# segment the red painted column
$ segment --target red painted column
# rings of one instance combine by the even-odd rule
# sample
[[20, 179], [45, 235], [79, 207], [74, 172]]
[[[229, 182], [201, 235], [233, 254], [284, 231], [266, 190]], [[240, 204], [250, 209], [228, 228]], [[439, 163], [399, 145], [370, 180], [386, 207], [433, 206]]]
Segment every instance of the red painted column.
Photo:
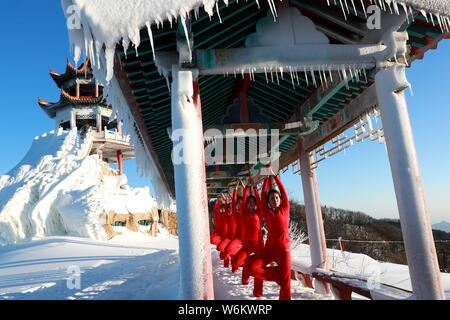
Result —
[[118, 169], [119, 175], [123, 175], [123, 154], [121, 150], [118, 150], [117, 153], [117, 157]]
[[249, 118], [248, 99], [247, 94], [250, 84], [250, 77], [247, 73], [243, 78], [241, 85], [239, 89], [239, 94], [238, 92], [240, 103], [240, 119], [241, 123], [247, 123], [249, 122]]

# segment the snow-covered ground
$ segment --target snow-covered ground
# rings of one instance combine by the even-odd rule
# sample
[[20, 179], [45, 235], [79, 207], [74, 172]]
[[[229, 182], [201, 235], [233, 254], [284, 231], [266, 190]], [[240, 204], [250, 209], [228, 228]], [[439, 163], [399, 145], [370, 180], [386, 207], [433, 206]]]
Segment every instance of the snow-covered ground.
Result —
[[[151, 238], [138, 233], [127, 233], [108, 242], [69, 237], [52, 237], [0, 248], [0, 299], [19, 300], [38, 300], [42, 299], [59, 300], [75, 299], [80, 300], [90, 299], [111, 300], [119, 299], [142, 300], [173, 300], [178, 298], [179, 271], [178, 254], [178, 238], [165, 235], [158, 238]], [[254, 299], [252, 295], [253, 285], [241, 286], [241, 273], [232, 274], [229, 269], [224, 269], [215, 251], [213, 255], [215, 291], [216, 299], [223, 300], [241, 300]], [[326, 299], [316, 294], [310, 289], [301, 288], [298, 282], [292, 281], [293, 299], [312, 300]], [[68, 268], [75, 267], [81, 268], [81, 289], [72, 290], [67, 286]], [[266, 283], [264, 287], [265, 296], [263, 299], [278, 300], [278, 286], [273, 283]]]
[[[126, 232], [110, 241], [102, 241], [71, 237], [48, 237], [24, 243], [11, 245], [0, 248], [0, 300], [68, 300], [72, 299], [83, 300], [174, 300], [178, 299], [179, 278], [178, 239], [165, 233], [156, 238], [152, 238], [139, 233]], [[343, 256], [339, 251], [330, 251], [333, 269], [353, 275], [360, 276], [367, 275], [370, 270], [381, 270], [381, 282], [387, 284], [410, 290], [411, 286], [407, 266], [384, 263], [379, 263], [367, 256], [347, 253]], [[241, 275], [240, 271], [235, 274], [224, 268], [218, 257], [217, 251], [213, 249], [214, 286], [216, 300], [252, 300], [253, 285], [245, 286], [241, 285]], [[313, 290], [303, 287], [298, 281], [292, 281], [292, 299], [297, 300], [323, 300], [332, 298], [317, 294]], [[300, 268], [309, 258], [309, 247], [303, 245], [293, 253], [293, 266]], [[279, 287], [275, 283], [265, 283], [263, 300], [278, 300]], [[80, 289], [68, 287], [69, 270], [81, 269]], [[442, 274], [448, 298], [450, 298], [450, 275]], [[354, 299], [362, 299], [355, 294]], [[69, 284], [77, 283], [70, 280]]]
[[[177, 239], [170, 236], [162, 236], [155, 239], [139, 233], [128, 233], [108, 242], [70, 237], [52, 237], [25, 243], [7, 246], [0, 249], [0, 299], [47, 299], [56, 300], [79, 299], [177, 299], [178, 267]], [[70, 290], [67, 285], [68, 273], [73, 267], [79, 267], [81, 271], [81, 289]]]

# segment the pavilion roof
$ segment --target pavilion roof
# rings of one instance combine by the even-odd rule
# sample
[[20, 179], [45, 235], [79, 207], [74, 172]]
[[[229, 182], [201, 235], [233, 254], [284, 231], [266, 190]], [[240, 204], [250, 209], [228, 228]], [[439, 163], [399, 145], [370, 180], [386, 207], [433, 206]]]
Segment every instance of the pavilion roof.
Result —
[[87, 78], [91, 78], [93, 75], [92, 71], [92, 67], [89, 59], [86, 58], [84, 63], [77, 67], [76, 67], [68, 61], [67, 62], [66, 69], [64, 73], [59, 73], [53, 70], [50, 70], [50, 75], [60, 89], [66, 82], [79, 77]]
[[99, 95], [99, 97], [89, 96], [83, 96], [77, 97], [70, 94], [63, 89], [61, 89], [60, 100], [54, 103], [38, 98], [38, 103], [41, 108], [45, 111], [50, 118], [54, 118], [58, 109], [64, 108], [68, 106], [77, 106], [100, 105], [105, 105], [103, 95]]
[[[67, 0], [65, 4], [74, 3], [81, 6], [83, 27], [89, 27], [94, 40], [105, 45], [106, 51], [101, 62], [102, 67], [95, 77], [106, 84], [112, 77], [111, 70], [114, 65], [114, 75], [125, 99], [129, 110], [121, 109], [128, 117], [132, 117], [140, 134], [139, 138], [146, 146], [169, 193], [174, 194], [173, 168], [171, 159], [172, 143], [167, 132], [171, 125], [171, 99], [166, 79], [155, 64], [154, 53], [177, 50], [177, 27], [163, 22], [195, 10], [191, 22], [194, 50], [240, 48], [244, 47], [247, 39], [257, 31], [257, 23], [273, 11], [273, 1], [239, 1], [231, 0], [226, 4], [212, 0], [206, 1], [185, 0], [145, 1]], [[247, 93], [252, 110], [271, 123], [289, 122], [308, 101], [322, 90], [308, 80], [308, 76], [300, 75], [292, 82], [289, 73], [274, 83], [267, 80], [264, 74], [257, 74], [247, 87]], [[405, 27], [408, 34], [409, 62], [423, 58], [427, 51], [436, 47], [440, 40], [449, 36], [450, 0], [423, 1], [381, 1], [388, 12], [395, 3], [401, 10], [405, 9], [411, 17]], [[290, 5], [314, 22], [316, 29], [325, 34], [332, 44], [358, 43], [368, 32], [364, 11], [366, 7], [348, 5], [348, 9], [325, 0], [289, 0]], [[214, 75], [202, 75], [198, 78], [202, 100], [203, 123], [205, 127], [226, 124], [229, 112], [244, 81], [241, 77]], [[330, 88], [313, 109], [311, 116], [321, 127], [373, 86], [374, 69], [366, 69], [365, 76], [352, 81], [348, 86], [337, 86]], [[207, 167], [209, 190], [213, 193], [222, 191], [231, 180], [248, 170], [248, 165], [219, 166]], [[296, 143], [297, 133], [285, 137], [280, 146], [282, 167], [287, 166], [297, 159]], [[134, 29], [123, 28], [130, 20]], [[122, 11], [120, 17], [115, 15], [116, 7]], [[321, 73], [316, 71], [314, 76], [319, 79]], [[137, 13], [133, 19], [128, 19], [132, 13]], [[204, 5], [204, 11], [195, 9]], [[370, 5], [371, 1], [362, 1], [366, 5]], [[214, 12], [220, 12], [220, 17], [216, 14], [211, 17]], [[135, 44], [133, 48], [128, 46], [131, 42]], [[78, 41], [79, 50], [83, 45]]]

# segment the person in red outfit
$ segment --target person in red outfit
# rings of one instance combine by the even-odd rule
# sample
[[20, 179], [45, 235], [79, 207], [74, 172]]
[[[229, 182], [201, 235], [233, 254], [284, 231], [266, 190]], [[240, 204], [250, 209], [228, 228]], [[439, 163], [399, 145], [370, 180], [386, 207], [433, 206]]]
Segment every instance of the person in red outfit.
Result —
[[230, 257], [225, 254], [225, 250], [228, 245], [235, 236], [236, 228], [236, 217], [233, 213], [232, 208], [232, 204], [227, 200], [225, 219], [226, 225], [226, 232], [221, 242], [217, 247], [217, 249], [220, 253], [220, 257], [224, 262], [224, 268], [228, 268], [230, 264]]
[[219, 197], [214, 207], [214, 223], [215, 227], [214, 231], [211, 235], [210, 240], [211, 240], [211, 244], [216, 245], [216, 246], [220, 244], [226, 233], [226, 227], [227, 227], [225, 219], [225, 208], [226, 210], [225, 204], [222, 197]]
[[232, 210], [236, 225], [236, 228], [234, 237], [226, 247], [223, 253], [228, 256], [232, 259], [243, 247], [243, 238], [245, 230], [243, 220], [242, 222], [241, 205], [243, 198], [238, 196], [238, 189], [240, 186], [244, 187], [244, 185], [240, 179], [233, 193]]
[[[253, 260], [250, 267], [250, 274], [259, 279], [269, 281], [276, 281], [280, 286], [280, 300], [291, 300], [291, 264], [290, 241], [289, 229], [290, 217], [290, 208], [289, 201], [286, 190], [279, 177], [274, 175], [275, 181], [280, 191], [273, 189], [268, 192], [270, 184], [270, 177], [265, 180], [262, 192], [262, 203], [263, 213], [267, 228], [268, 235], [264, 250], [261, 255]], [[274, 267], [268, 265], [274, 262], [279, 266]]]
[[[247, 285], [250, 277], [249, 268], [252, 261], [251, 255], [256, 254], [261, 254], [264, 245], [262, 231], [262, 207], [260, 198], [256, 187], [249, 186], [245, 188], [243, 199], [244, 205], [241, 207], [242, 221], [245, 227], [243, 240], [244, 240], [242, 249], [235, 256], [232, 261], [232, 271], [236, 272], [239, 268], [243, 266], [242, 280], [242, 284]], [[254, 289], [253, 293], [255, 297], [261, 297], [263, 294], [263, 280], [259, 278], [255, 278]], [[251, 194], [251, 190], [253, 190], [253, 195]]]

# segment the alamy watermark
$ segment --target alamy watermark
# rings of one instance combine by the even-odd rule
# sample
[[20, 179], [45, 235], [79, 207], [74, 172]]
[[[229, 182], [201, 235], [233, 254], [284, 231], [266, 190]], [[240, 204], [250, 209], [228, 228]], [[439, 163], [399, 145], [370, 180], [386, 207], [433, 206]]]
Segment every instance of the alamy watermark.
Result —
[[68, 30], [74, 30], [81, 29], [81, 13], [80, 9], [78, 5], [71, 5], [66, 8], [67, 26]]
[[71, 290], [80, 290], [81, 288], [81, 269], [80, 267], [75, 265], [76, 266], [71, 266], [67, 268], [66, 273], [68, 277], [67, 276], [66, 284], [68, 289]]
[[[204, 132], [206, 143], [204, 150], [205, 154], [205, 164], [208, 166], [241, 164], [260, 165], [260, 173], [267, 176], [271, 175], [271, 169], [276, 173], [279, 169], [280, 148], [282, 136], [278, 129], [249, 129], [245, 130], [241, 129], [228, 129], [224, 131], [217, 129], [209, 129]], [[174, 165], [188, 165], [193, 162], [195, 157], [188, 156], [196, 151], [191, 150], [190, 137], [186, 130], [182, 129], [177, 129], [172, 132], [171, 139], [173, 143], [172, 160]]]

